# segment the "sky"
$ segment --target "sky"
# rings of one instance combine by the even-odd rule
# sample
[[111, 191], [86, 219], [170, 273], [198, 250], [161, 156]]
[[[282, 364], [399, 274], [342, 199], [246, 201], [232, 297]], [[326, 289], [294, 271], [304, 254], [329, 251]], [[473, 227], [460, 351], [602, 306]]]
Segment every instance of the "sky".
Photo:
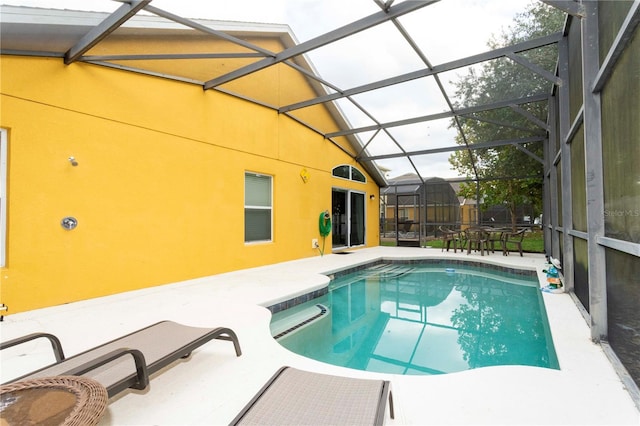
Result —
[[[533, 0], [440, 0], [398, 20], [415, 41], [431, 64], [436, 65], [489, 50], [487, 43], [491, 37], [508, 28], [512, 23], [515, 15], [524, 11]], [[151, 5], [187, 18], [287, 24], [300, 43], [380, 11], [379, 6], [372, 0], [153, 0]], [[308, 58], [321, 76], [342, 89], [346, 89], [424, 68], [423, 62], [390, 22], [308, 53]], [[382, 123], [441, 112], [449, 110], [445, 101], [433, 78], [428, 78], [398, 85], [388, 89], [356, 95], [355, 99]], [[391, 137], [380, 132], [368, 146], [369, 153], [373, 155], [393, 153], [399, 150], [393, 139], [398, 140], [406, 151], [454, 146], [455, 129], [449, 128], [449, 120], [438, 120], [389, 130]], [[121, 3], [110, 0], [0, 0], [0, 4], [79, 10], [114, 11]], [[416, 157], [415, 164], [422, 176], [449, 178], [459, 177], [448, 161], [449, 153]], [[339, 100], [339, 105], [353, 127], [370, 125], [372, 121], [346, 100]], [[389, 170], [388, 178], [415, 171], [405, 158], [378, 161], [379, 165]], [[450, 97], [454, 95], [453, 83], [469, 70], [461, 69], [441, 75], [441, 81]], [[366, 144], [374, 133], [361, 133], [360, 138]]]

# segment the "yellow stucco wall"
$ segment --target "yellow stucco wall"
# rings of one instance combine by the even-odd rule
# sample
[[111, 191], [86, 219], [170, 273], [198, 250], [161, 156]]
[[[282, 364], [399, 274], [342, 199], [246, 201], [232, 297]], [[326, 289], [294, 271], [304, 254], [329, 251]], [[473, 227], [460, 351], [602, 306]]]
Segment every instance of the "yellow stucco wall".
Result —
[[461, 205], [460, 209], [461, 221], [461, 230], [466, 229], [478, 223], [478, 210], [476, 205], [472, 205], [464, 204], [466, 205]]
[[[332, 178], [331, 169], [340, 164], [359, 165], [330, 142], [284, 115], [246, 101], [195, 85], [82, 63], [65, 66], [61, 59], [1, 56], [0, 127], [8, 132], [8, 202], [6, 266], [0, 272], [0, 302], [9, 306], [9, 314], [38, 308], [265, 264], [319, 255], [311, 246], [311, 238], [319, 238], [318, 213], [331, 207], [331, 187], [355, 189], [367, 193], [367, 245], [378, 245], [378, 188], [368, 175], [366, 184]], [[274, 195], [273, 243], [244, 244], [244, 171], [273, 175]], [[287, 70], [286, 90], [312, 93], [304, 81], [292, 77]], [[75, 230], [65, 231], [59, 224], [64, 216], [77, 217], [79, 224]], [[311, 176], [305, 184], [299, 174], [304, 167]], [[77, 158], [78, 167], [70, 166], [69, 156]], [[314, 120], [331, 120], [326, 112]], [[375, 205], [369, 202], [368, 194], [376, 194]], [[284, 91], [274, 68], [276, 83]]]

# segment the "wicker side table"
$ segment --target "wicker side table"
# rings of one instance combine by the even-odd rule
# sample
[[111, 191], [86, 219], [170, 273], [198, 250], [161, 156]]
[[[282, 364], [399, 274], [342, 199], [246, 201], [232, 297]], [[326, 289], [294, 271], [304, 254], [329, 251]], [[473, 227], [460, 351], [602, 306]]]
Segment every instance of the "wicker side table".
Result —
[[79, 376], [56, 376], [11, 383], [0, 386], [0, 425], [95, 425], [103, 415], [107, 407], [108, 399], [107, 390], [99, 383], [94, 380]]

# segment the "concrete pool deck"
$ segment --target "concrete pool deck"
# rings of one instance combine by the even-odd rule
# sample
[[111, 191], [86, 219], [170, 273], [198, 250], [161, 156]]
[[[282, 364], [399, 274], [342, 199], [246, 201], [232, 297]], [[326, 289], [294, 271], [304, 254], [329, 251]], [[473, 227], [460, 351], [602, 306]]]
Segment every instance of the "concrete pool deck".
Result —
[[[588, 326], [569, 294], [543, 294], [561, 370], [516, 366], [490, 367], [437, 376], [403, 376], [363, 372], [324, 364], [289, 352], [271, 338], [269, 330], [270, 312], [264, 307], [326, 286], [328, 279], [324, 274], [385, 258], [455, 258], [537, 270], [542, 281], [545, 256], [532, 254], [504, 256], [498, 253], [487, 256], [447, 253], [437, 249], [393, 247], [376, 247], [352, 251], [347, 255], [331, 254], [213, 276], [7, 316], [0, 326], [3, 341], [37, 331], [51, 332], [60, 338], [67, 357], [153, 323], [166, 319], [189, 325], [208, 327], [224, 326], [232, 328], [238, 335], [244, 355], [236, 357], [230, 342], [213, 341], [196, 350], [190, 358], [177, 362], [152, 377], [150, 386], [144, 391], [128, 390], [111, 399], [102, 425], [165, 425], [228, 424], [257, 391], [280, 366], [288, 365], [301, 369], [345, 376], [384, 378], [392, 382], [396, 419], [386, 421], [391, 425], [489, 424], [496, 425], [640, 425], [640, 414], [600, 346], [591, 342]], [[47, 343], [35, 343], [19, 349], [3, 350], [0, 375], [3, 382], [54, 361]]]

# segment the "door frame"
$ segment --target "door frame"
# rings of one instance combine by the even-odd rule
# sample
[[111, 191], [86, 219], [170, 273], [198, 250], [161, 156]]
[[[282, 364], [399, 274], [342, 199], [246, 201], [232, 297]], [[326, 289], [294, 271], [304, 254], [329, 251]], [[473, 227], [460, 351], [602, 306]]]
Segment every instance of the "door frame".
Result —
[[[332, 243], [332, 250], [341, 250], [353, 247], [359, 247], [366, 246], [367, 242], [367, 224], [366, 220], [367, 216], [367, 203], [365, 202], [366, 198], [366, 192], [339, 187], [332, 187], [332, 204], [331, 209], [332, 215], [332, 222], [334, 214], [335, 208], [333, 204], [333, 193], [338, 192], [344, 194], [346, 199], [346, 205], [347, 209], [346, 216], [346, 240], [347, 240], [345, 245], [335, 245]], [[351, 244], [351, 228], [353, 209], [351, 198], [352, 194], [360, 194], [363, 198], [363, 202], [362, 217], [364, 228], [363, 244]], [[332, 226], [332, 242], [337, 240], [333, 238], [335, 230], [335, 226]]]
[[8, 181], [7, 182], [8, 146], [8, 138], [6, 129], [0, 128], [0, 267], [6, 266], [6, 246], [8, 229], [7, 231], [7, 195], [8, 191], [7, 187]]

